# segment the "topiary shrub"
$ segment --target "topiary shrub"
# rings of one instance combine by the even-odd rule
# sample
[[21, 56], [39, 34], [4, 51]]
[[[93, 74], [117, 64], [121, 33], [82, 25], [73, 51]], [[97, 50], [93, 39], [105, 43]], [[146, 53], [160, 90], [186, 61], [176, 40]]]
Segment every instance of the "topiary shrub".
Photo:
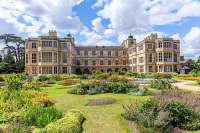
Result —
[[83, 115], [80, 111], [73, 110], [69, 112], [68, 112], [64, 117], [56, 121], [49, 124], [43, 129], [37, 130], [38, 133], [41, 131], [41, 132], [46, 133], [81, 133], [83, 129], [82, 128], [82, 123], [83, 123], [85, 119]]

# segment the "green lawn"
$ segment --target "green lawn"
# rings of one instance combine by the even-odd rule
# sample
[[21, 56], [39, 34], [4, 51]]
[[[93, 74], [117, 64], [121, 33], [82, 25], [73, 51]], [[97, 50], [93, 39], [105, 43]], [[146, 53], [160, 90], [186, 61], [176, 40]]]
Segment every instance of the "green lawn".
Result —
[[[81, 110], [86, 118], [86, 120], [83, 125], [84, 129], [84, 133], [127, 133], [131, 132], [126, 121], [121, 117], [121, 113], [123, 112], [122, 104], [130, 103], [129, 102], [130, 100], [139, 99], [145, 99], [148, 97], [132, 96], [125, 94], [104, 94], [88, 96], [89, 95], [79, 95], [67, 94], [66, 89], [67, 91], [67, 88], [61, 85], [59, 85], [55, 84], [50, 87], [45, 88], [45, 91], [47, 91], [49, 96], [53, 99], [55, 100], [57, 108], [63, 111], [71, 110], [72, 109], [76, 109]], [[113, 98], [117, 100], [117, 102], [113, 104], [109, 105], [93, 106], [86, 106], [88, 99], [94, 99], [96, 98]]]

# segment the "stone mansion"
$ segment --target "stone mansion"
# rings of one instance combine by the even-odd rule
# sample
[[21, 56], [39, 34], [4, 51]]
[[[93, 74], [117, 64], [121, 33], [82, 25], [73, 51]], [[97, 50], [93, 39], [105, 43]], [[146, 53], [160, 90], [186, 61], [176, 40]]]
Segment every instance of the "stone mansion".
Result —
[[31, 75], [46, 74], [73, 73], [88, 73], [93, 70], [98, 70], [106, 72], [113, 71], [125, 70], [129, 70], [142, 73], [151, 72], [156, 72], [165, 73], [175, 72], [178, 70], [180, 62], [180, 41], [172, 38], [159, 38], [156, 34], [152, 34], [148, 36], [142, 41], [138, 42], [134, 39], [132, 35], [129, 35], [127, 39], [123, 41], [120, 46], [76, 46], [74, 39], [70, 34], [63, 38], [58, 38], [56, 31], [49, 31], [48, 36], [40, 36], [36, 38], [29, 38], [26, 40], [25, 51], [25, 68], [27, 73]]

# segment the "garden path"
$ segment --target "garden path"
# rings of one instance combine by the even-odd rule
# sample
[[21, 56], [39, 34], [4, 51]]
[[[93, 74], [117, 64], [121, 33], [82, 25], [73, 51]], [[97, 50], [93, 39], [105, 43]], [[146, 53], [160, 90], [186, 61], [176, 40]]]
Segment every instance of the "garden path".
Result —
[[177, 81], [179, 82], [174, 83], [174, 85], [181, 89], [183, 89], [193, 91], [199, 91], [200, 93], [200, 85], [198, 85], [197, 86], [196, 81], [181, 80]]

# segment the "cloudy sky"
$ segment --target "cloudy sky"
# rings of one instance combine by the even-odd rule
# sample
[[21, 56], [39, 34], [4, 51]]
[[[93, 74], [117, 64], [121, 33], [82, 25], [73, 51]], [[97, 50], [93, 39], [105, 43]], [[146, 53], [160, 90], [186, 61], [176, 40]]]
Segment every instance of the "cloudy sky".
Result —
[[194, 58], [200, 55], [200, 0], [0, 0], [0, 34], [9, 33], [13, 33], [25, 37], [43, 35], [47, 34], [50, 28], [51, 29], [57, 30], [60, 36], [64, 36], [68, 33], [72, 33], [76, 38], [76, 45], [120, 45], [121, 41], [131, 33], [133, 34], [135, 38], [139, 41], [151, 32], [155, 32], [159, 34], [159, 36], [172, 37], [181, 40], [181, 53], [189, 58]]

